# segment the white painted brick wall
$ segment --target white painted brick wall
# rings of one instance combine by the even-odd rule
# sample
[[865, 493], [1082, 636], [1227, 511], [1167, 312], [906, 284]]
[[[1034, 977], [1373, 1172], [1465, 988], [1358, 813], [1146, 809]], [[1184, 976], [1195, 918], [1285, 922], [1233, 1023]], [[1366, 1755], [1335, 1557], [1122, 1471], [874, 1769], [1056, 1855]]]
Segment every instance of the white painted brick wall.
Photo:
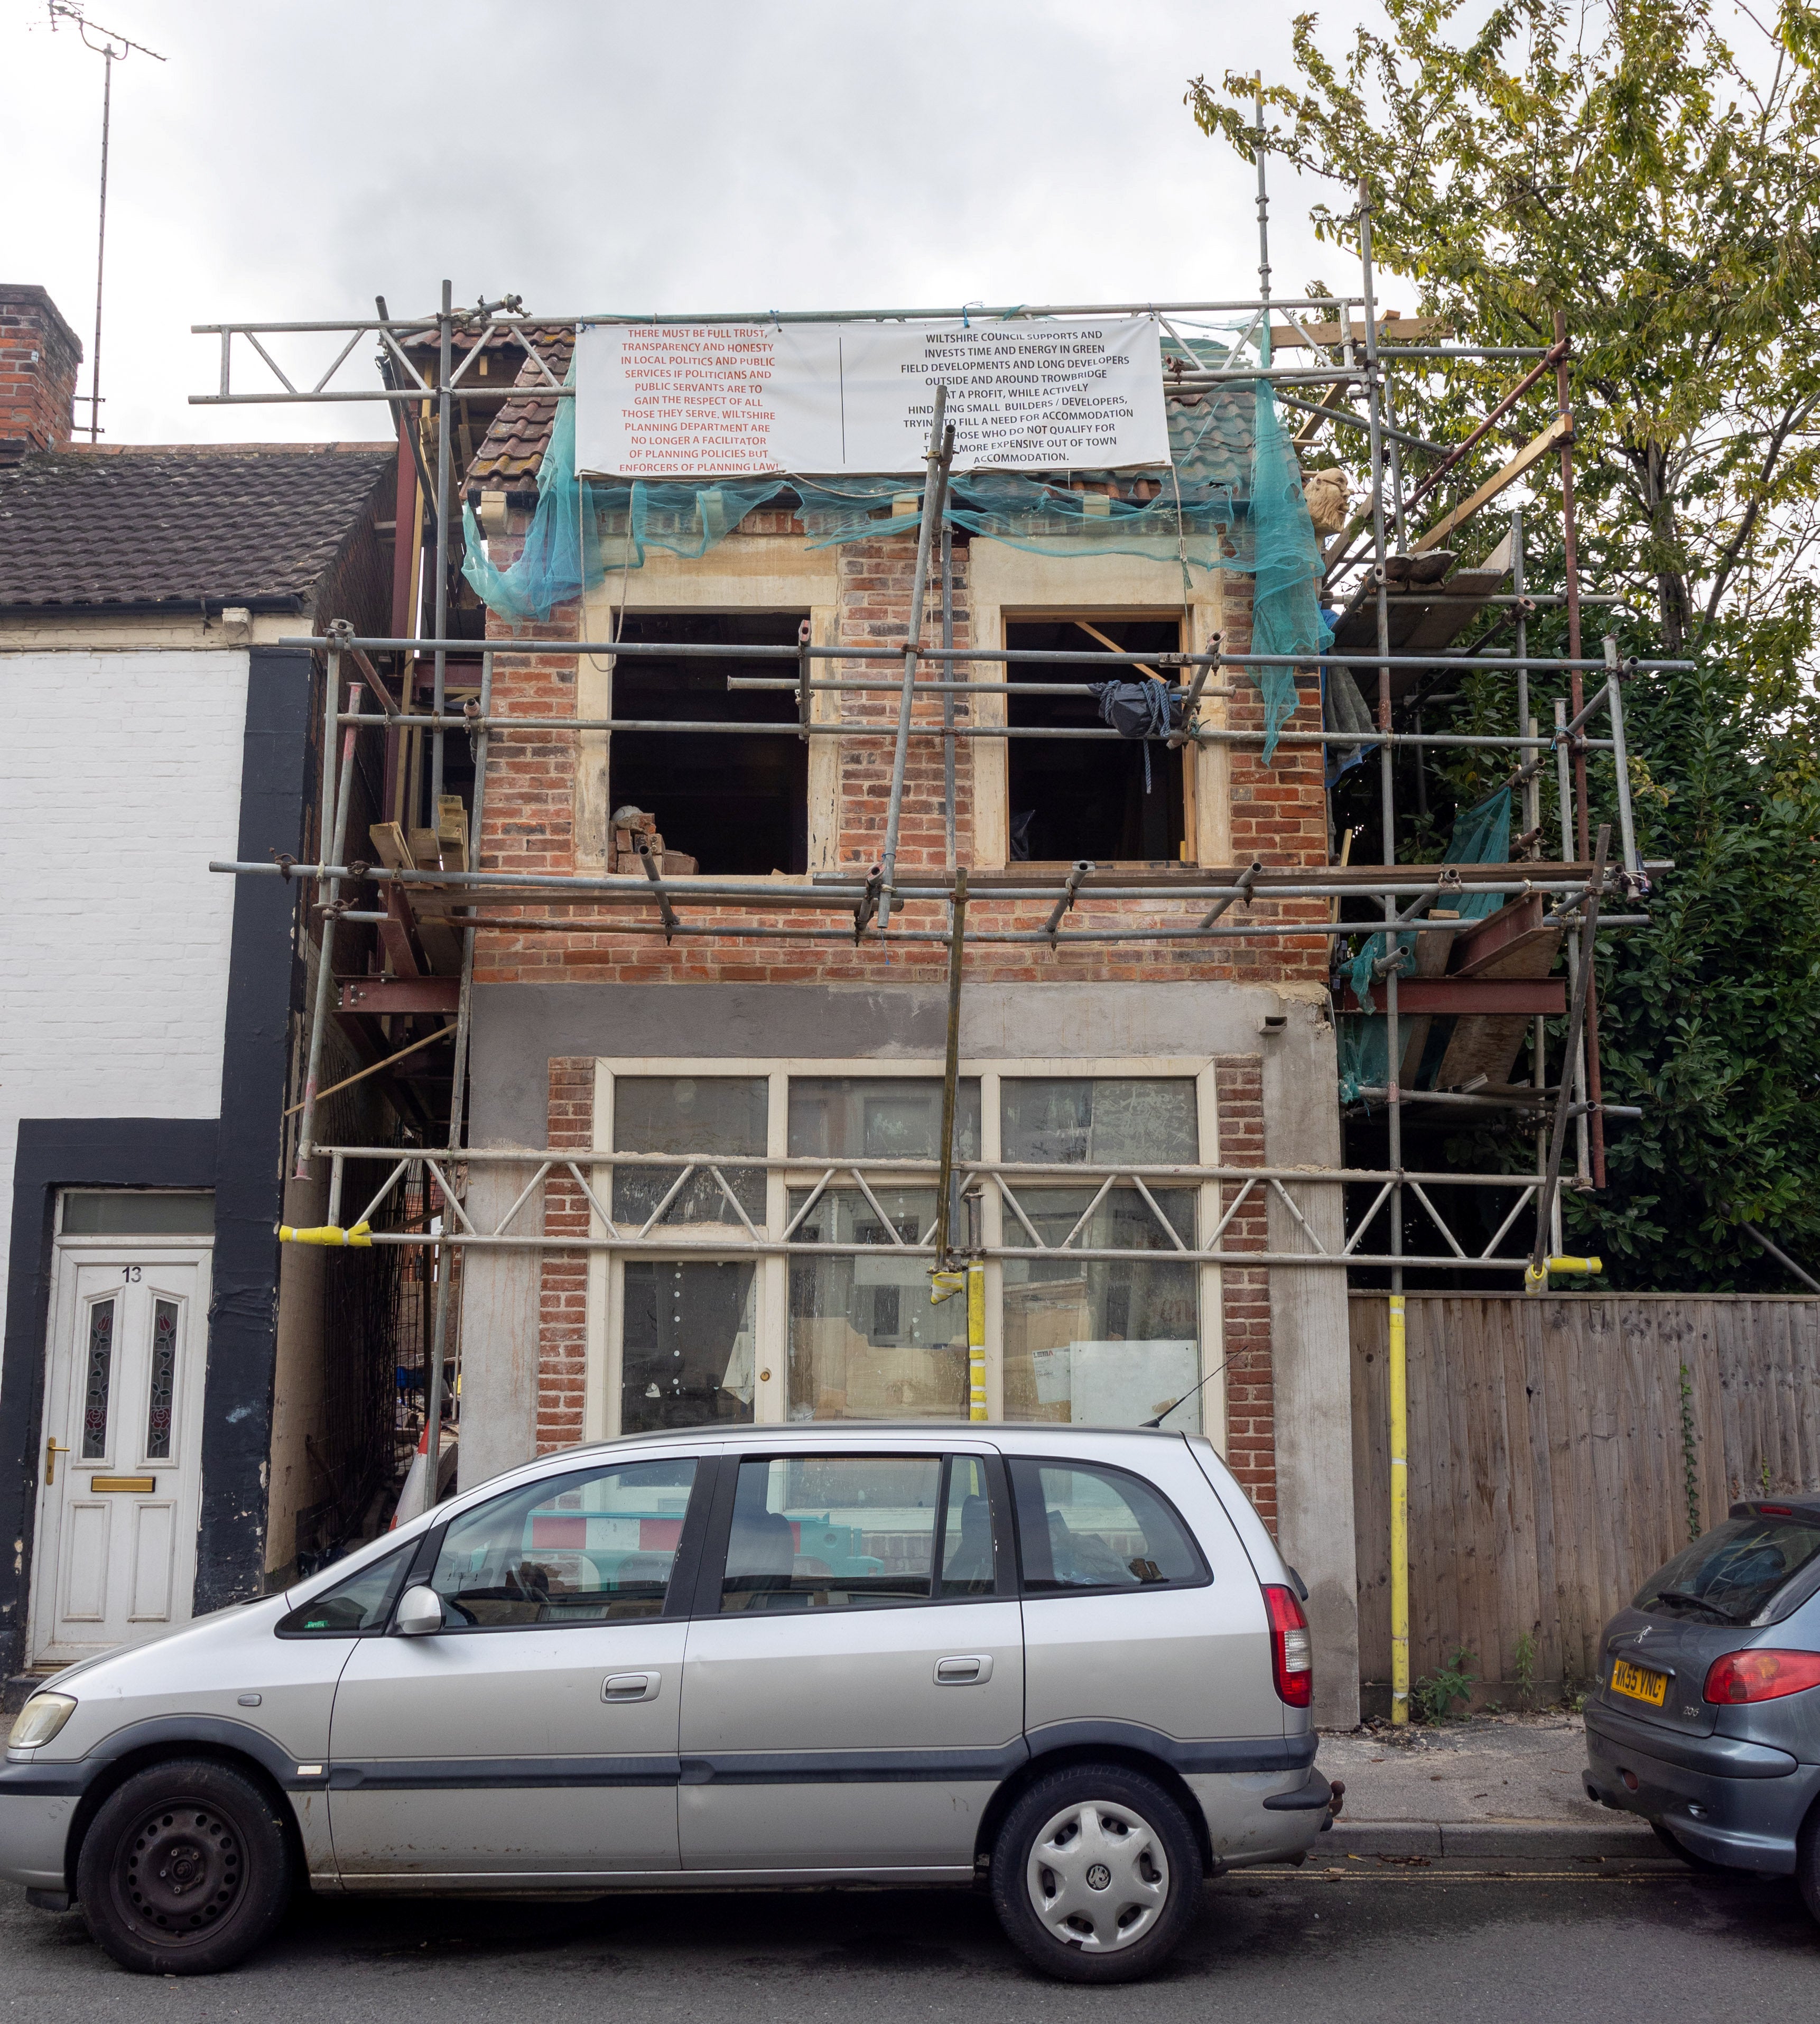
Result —
[[216, 1116], [218, 1113], [234, 880], [207, 872], [209, 859], [233, 855], [236, 840], [249, 656], [231, 651], [0, 654], [0, 1300], [5, 1297], [18, 1120], [22, 1117]]

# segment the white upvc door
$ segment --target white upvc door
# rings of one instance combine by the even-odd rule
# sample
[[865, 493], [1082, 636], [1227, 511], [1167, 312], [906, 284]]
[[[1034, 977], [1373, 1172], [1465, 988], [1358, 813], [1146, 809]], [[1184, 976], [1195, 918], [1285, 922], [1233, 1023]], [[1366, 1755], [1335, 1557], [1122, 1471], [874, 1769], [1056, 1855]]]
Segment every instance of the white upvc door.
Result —
[[60, 1240], [57, 1246], [50, 1310], [31, 1598], [31, 1664], [63, 1665], [187, 1622], [192, 1612], [200, 1487], [200, 1454], [210, 1282], [208, 1244], [115, 1238]]

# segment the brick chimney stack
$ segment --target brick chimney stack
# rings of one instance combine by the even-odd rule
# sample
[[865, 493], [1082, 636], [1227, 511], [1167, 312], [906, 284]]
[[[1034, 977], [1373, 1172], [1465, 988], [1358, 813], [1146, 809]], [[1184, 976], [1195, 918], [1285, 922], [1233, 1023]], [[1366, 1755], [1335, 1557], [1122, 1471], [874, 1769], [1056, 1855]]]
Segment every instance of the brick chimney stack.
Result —
[[0, 284], [0, 460], [10, 460], [31, 451], [65, 449], [71, 440], [76, 378], [83, 348], [43, 288], [30, 284]]

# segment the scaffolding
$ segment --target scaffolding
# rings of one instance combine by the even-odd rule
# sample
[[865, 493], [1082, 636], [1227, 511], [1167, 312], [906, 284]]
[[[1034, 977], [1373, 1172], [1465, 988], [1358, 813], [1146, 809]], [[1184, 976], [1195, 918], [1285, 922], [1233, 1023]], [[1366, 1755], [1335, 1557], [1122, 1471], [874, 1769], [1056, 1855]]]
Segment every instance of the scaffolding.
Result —
[[[718, 1189], [733, 1212], [717, 1254], [853, 1256], [865, 1247], [803, 1234], [808, 1212], [830, 1187], [932, 1186], [936, 1212], [910, 1235], [880, 1210], [889, 1244], [938, 1275], [979, 1260], [1132, 1260], [1382, 1274], [1390, 1291], [1393, 1414], [1397, 1411], [1404, 1273], [1431, 1269], [1545, 1287], [1550, 1273], [1594, 1264], [1562, 1256], [1560, 1190], [1603, 1186], [1606, 1120], [1641, 1113], [1603, 1099], [1593, 952], [1598, 930], [1644, 928], [1653, 874], [1635, 842], [1622, 688], [1629, 677], [1691, 665], [1628, 655], [1615, 632], [1584, 651], [1584, 611], [1620, 603], [1580, 584], [1566, 328], [1548, 346], [1491, 347], [1436, 341], [1433, 327], [1379, 314], [1368, 188], [1358, 189], [1358, 292], [1287, 302], [1270, 295], [1264, 147], [1258, 147], [1259, 292], [1238, 301], [1025, 306], [1004, 314], [1024, 320], [1146, 313], [1166, 332], [1165, 390], [1179, 396], [1262, 383], [1307, 420], [1296, 446], [1333, 424], [1359, 430], [1368, 450], [1368, 502], [1325, 552], [1324, 590], [1338, 611], [1335, 645], [1317, 656], [1228, 651], [1217, 636], [1205, 652], [1078, 651], [954, 644], [951, 533], [943, 510], [954, 446], [939, 396], [926, 456], [910, 624], [899, 646], [726, 643], [639, 642], [640, 659], [775, 663], [776, 673], [731, 676], [727, 689], [793, 695], [790, 722], [536, 715], [495, 709], [493, 660], [626, 656], [624, 639], [456, 638], [449, 629], [452, 411], [489, 343], [515, 336], [528, 358], [515, 394], [570, 401], [533, 336], [564, 324], [962, 321], [963, 307], [637, 317], [526, 315], [515, 298], [457, 311], [449, 283], [433, 318], [196, 326], [220, 340], [219, 387], [203, 404], [370, 401], [435, 409], [434, 622], [423, 636], [361, 636], [345, 623], [293, 641], [325, 658], [319, 862], [217, 860], [219, 873], [310, 882], [321, 935], [296, 1154], [298, 1174], [328, 1163], [327, 1224], [296, 1238], [330, 1244], [675, 1256], [681, 1238], [665, 1213], [698, 1180]], [[965, 952], [991, 944], [1214, 946], [1325, 939], [1331, 950], [1375, 936], [1369, 977], [1382, 992], [1385, 1076], [1342, 1099], [1382, 1107], [1388, 1157], [1371, 1167], [1068, 1164], [1071, 1182], [1140, 1196], [1160, 1226], [1160, 1249], [1093, 1248], [1086, 1215], [1059, 1244], [1041, 1235], [1018, 1190], [1056, 1170], [956, 1154], [950, 1125], [937, 1160], [735, 1157], [468, 1146], [463, 1120], [477, 934], [492, 930], [947, 949], [950, 982], [944, 1113], [952, 1120]], [[1385, 863], [1133, 871], [1078, 863], [1059, 874], [955, 863], [955, 757], [962, 739], [1119, 739], [1119, 730], [965, 720], [958, 706], [994, 696], [1080, 696], [1111, 669], [1141, 670], [1168, 689], [1166, 746], [1268, 746], [1266, 731], [1204, 722], [1201, 705], [1269, 669], [1291, 672], [1298, 706], [1276, 742], [1376, 760]], [[558, 734], [679, 732], [713, 737], [889, 738], [892, 762], [881, 852], [864, 870], [764, 878], [672, 875], [646, 851], [639, 874], [537, 874], [481, 868], [489, 752]], [[453, 1075], [445, 1143], [406, 1147], [318, 1142], [316, 1129], [324, 1036], [336, 1010], [338, 930], [396, 928], [416, 908], [459, 940], [452, 1005]], [[1495, 1093], [1411, 1087], [1404, 1047], [1452, 938], [1483, 931], [1483, 911], [1430, 911], [1459, 897], [1489, 901], [1565, 948], [1568, 1029], [1550, 1080], [1545, 1014], [1533, 1015], [1530, 1084]], [[1528, 855], [1488, 864], [1397, 864], [1397, 754], [1470, 749], [1508, 759]], [[470, 741], [475, 783], [450, 865], [363, 863], [347, 846], [356, 741], [376, 735], [423, 754], [432, 819], [443, 811], [446, 740]], [[1493, 582], [1452, 593], [1431, 565], [1448, 538], [1525, 472], [1557, 471], [1562, 500], [1561, 588], [1539, 593], [1526, 578], [1523, 514], [1514, 512]], [[1544, 1124], [1532, 1172], [1426, 1170], [1404, 1161], [1404, 1113], [1419, 1110], [1452, 1118], [1529, 1114]], [[1430, 444], [1397, 425], [1397, 375], [1507, 361], [1519, 376], [1457, 444]], [[1514, 728], [1471, 735], [1393, 728], [1398, 687], [1437, 670], [1492, 671], [1514, 681]], [[1558, 409], [1549, 424], [1450, 513], [1418, 531], [1412, 515], [1551, 374]], [[909, 752], [928, 739], [942, 740], [948, 865], [942, 874], [898, 867]], [[1493, 654], [1423, 647], [1422, 625], [1446, 626], [1449, 607], [1514, 623], [1514, 648]], [[334, 364], [310, 387], [285, 376], [268, 343], [296, 332], [343, 339]], [[1320, 708], [1326, 680], [1356, 669], [1376, 681], [1370, 722], [1334, 728]], [[506, 1169], [522, 1180], [504, 1216], [471, 1222], [457, 1168]], [[1280, 1204], [1295, 1236], [1288, 1248], [1234, 1248], [1227, 1233], [1247, 1203]], [[551, 1178], [573, 1182], [592, 1217], [587, 1234], [545, 1234], [537, 1203]], [[668, 1186], [648, 1215], [615, 1216], [603, 1174], [656, 1168]], [[438, 1272], [427, 1417], [430, 1448], [438, 1441], [452, 1273]], [[735, 1168], [807, 1194], [780, 1221], [756, 1223], [739, 1200]], [[1463, 1244], [1435, 1199], [1439, 1189], [1500, 1204], [1490, 1240]], [[446, 1211], [438, 1232], [379, 1226], [400, 1188], [439, 1192]], [[1611, 757], [1619, 835], [1592, 820], [1587, 759]], [[1240, 318], [1217, 365], [1177, 326], [1210, 314]], [[1191, 1241], [1157, 1203], [1158, 1189], [1197, 1189], [1207, 1220]], [[1542, 609], [1565, 610], [1567, 653], [1531, 654], [1527, 625]], [[895, 719], [825, 719], [817, 698], [896, 698]], [[385, 386], [349, 387], [337, 377], [365, 339], [380, 345]], [[990, 1228], [958, 1245], [950, 1224], [955, 1197], [991, 1202]], [[277, 376], [273, 389], [236, 387], [236, 339]], [[1407, 1587], [1397, 1618], [1399, 1715], [1407, 1707]], [[1543, 781], [1553, 773], [1558, 854], [1544, 857]], [[1030, 925], [980, 925], [982, 902], [1027, 907]], [[478, 691], [454, 706], [451, 662], [478, 662]], [[1426, 1249], [1405, 1243], [1409, 1207], [1434, 1226]], [[1561, 688], [1546, 730], [1533, 713], [1537, 687]], [[429, 710], [413, 708], [416, 667], [430, 663]], [[1016, 682], [1030, 662], [1081, 680]], [[940, 644], [924, 640], [925, 604], [939, 598]], [[1528, 1219], [1534, 1234], [1521, 1252], [1502, 1248]], [[1404, 1465], [1401, 1420], [1393, 1434], [1393, 1482]], [[1067, 925], [1086, 907], [1111, 910], [1088, 926]], [[1405, 483], [1405, 458], [1427, 459], [1426, 475]], [[1265, 900], [1288, 910], [1269, 920], [1247, 913]], [[435, 346], [433, 379], [413, 361]]]

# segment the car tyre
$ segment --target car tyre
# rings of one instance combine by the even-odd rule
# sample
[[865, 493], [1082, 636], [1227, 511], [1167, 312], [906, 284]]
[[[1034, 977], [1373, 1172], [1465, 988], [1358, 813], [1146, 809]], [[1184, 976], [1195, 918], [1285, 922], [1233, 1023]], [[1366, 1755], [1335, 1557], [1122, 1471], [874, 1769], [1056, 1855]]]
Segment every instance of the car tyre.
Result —
[[1657, 1840], [1667, 1851], [1696, 1871], [1716, 1875], [1737, 1875], [1736, 1871], [1695, 1852], [1679, 1840], [1672, 1830], [1660, 1821], [1652, 1820], [1649, 1824]]
[[1811, 1810], [1798, 1836], [1795, 1877], [1801, 1897], [1811, 1918], [1820, 1923], [1820, 1803]]
[[83, 1839], [77, 1868], [77, 1898], [93, 1938], [119, 1964], [134, 1971], [171, 1975], [214, 1973], [236, 1964], [269, 1936], [284, 1913], [292, 1890], [294, 1868], [289, 1840], [276, 1805], [257, 1783], [226, 1764], [187, 1758], [154, 1766], [131, 1776], [104, 1802]]
[[1155, 1781], [1120, 1766], [1089, 1764], [1069, 1767], [1038, 1779], [1013, 1806], [999, 1831], [991, 1860], [991, 1890], [995, 1911], [1008, 1937], [1038, 1969], [1053, 1978], [1079, 1983], [1108, 1984], [1133, 1981], [1155, 1971], [1176, 1950], [1201, 1908], [1204, 1871], [1196, 1839], [1179, 1805]]

